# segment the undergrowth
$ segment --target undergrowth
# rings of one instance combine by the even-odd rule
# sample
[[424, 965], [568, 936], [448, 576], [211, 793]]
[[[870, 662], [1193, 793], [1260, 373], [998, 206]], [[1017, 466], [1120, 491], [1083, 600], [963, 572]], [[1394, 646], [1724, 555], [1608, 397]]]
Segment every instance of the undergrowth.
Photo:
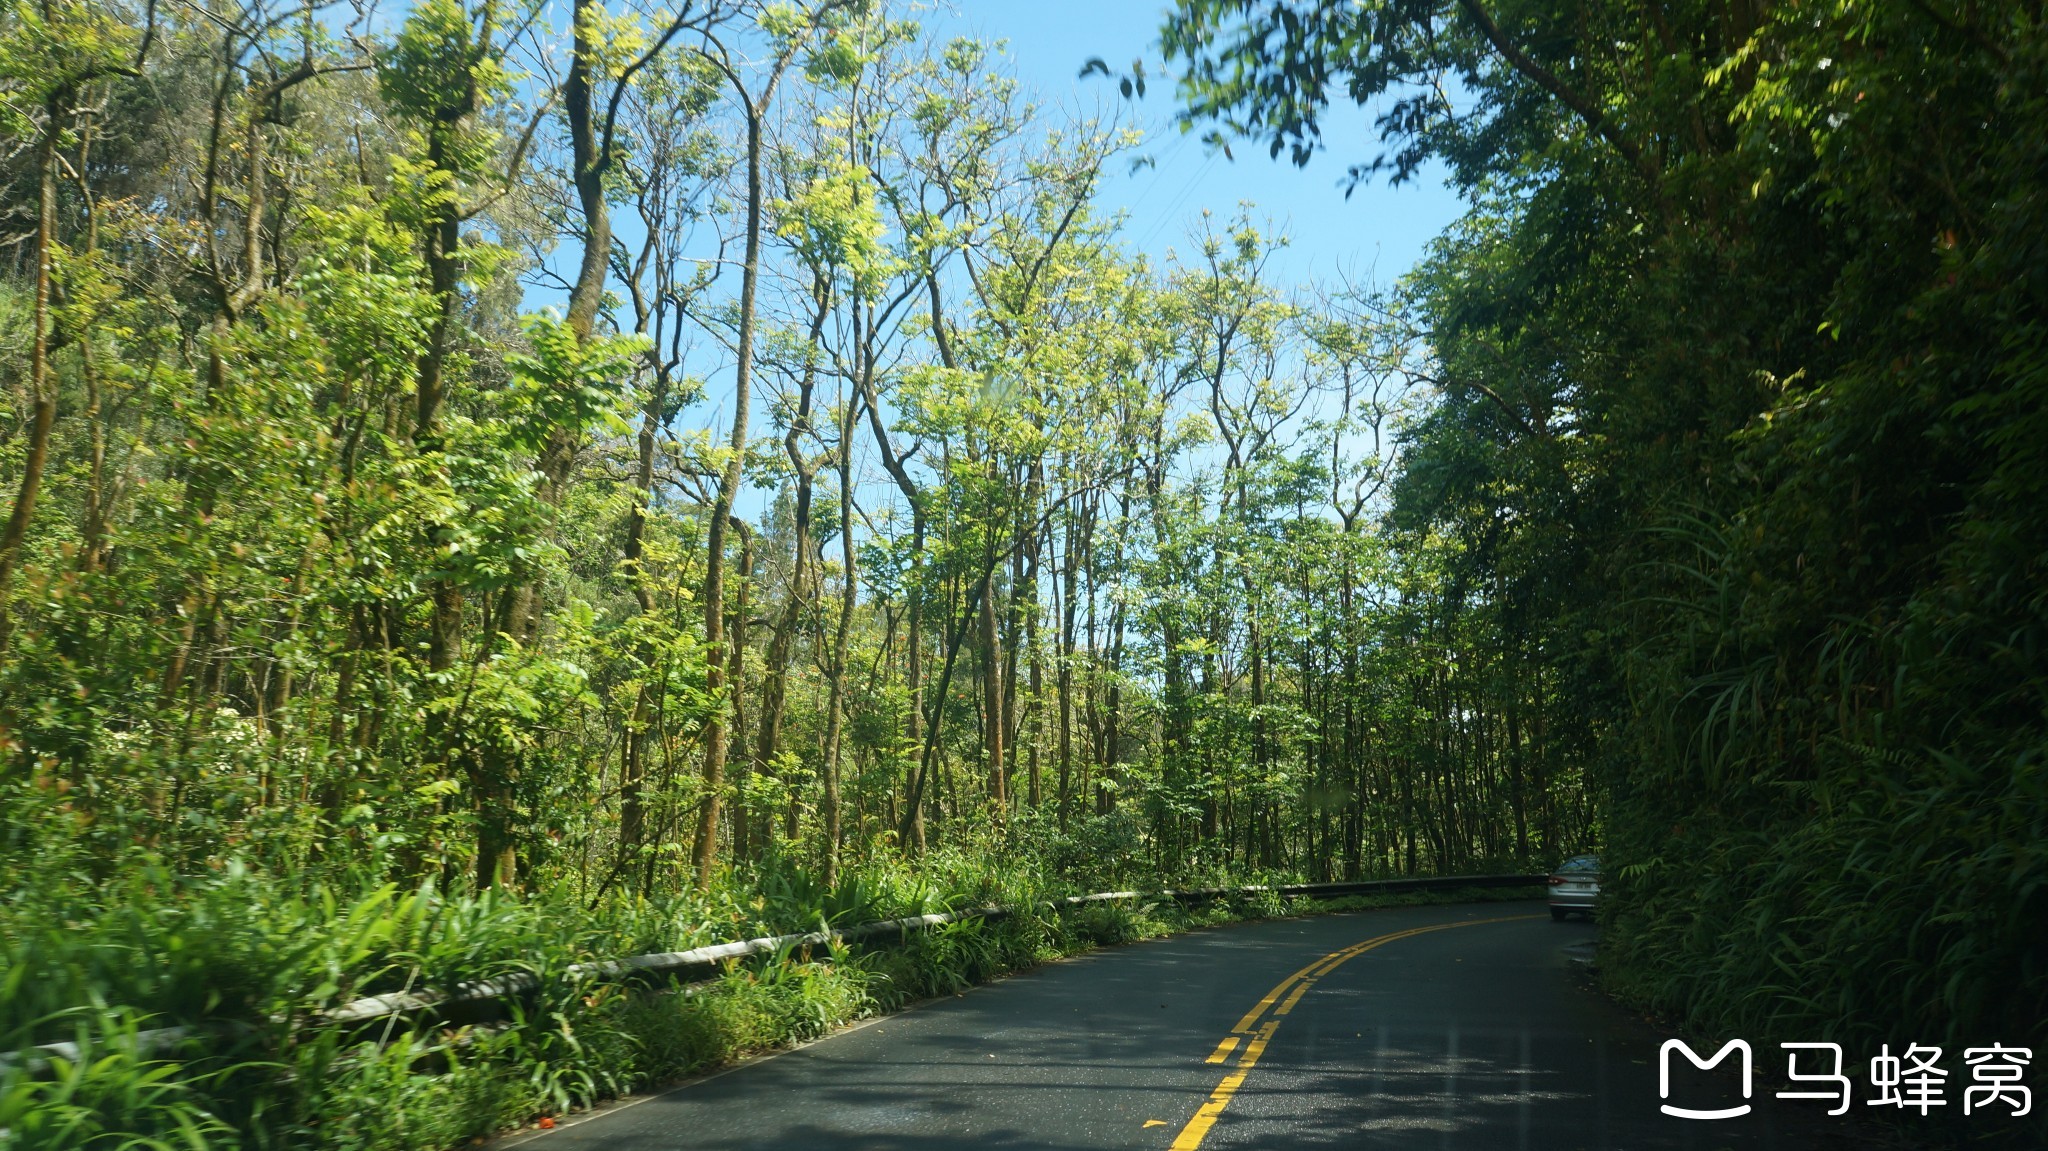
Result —
[[[39, 1151], [94, 1149], [436, 1151], [724, 1064], [747, 1054], [815, 1038], [847, 1023], [1078, 952], [1240, 919], [1472, 896], [1465, 892], [1284, 904], [1270, 892], [1187, 909], [1163, 897], [1052, 910], [1049, 900], [1068, 891], [1016, 879], [1003, 886], [965, 860], [940, 860], [933, 870], [863, 869], [829, 891], [793, 872], [740, 877], [704, 896], [583, 909], [555, 898], [369, 889], [348, 900], [323, 886], [293, 888], [235, 866], [198, 881], [139, 871], [116, 890], [48, 882], [0, 915], [0, 1046], [16, 1053], [0, 1071], [0, 1146]], [[1019, 909], [1003, 919], [958, 921], [876, 949], [816, 948], [730, 964], [717, 978], [696, 985], [635, 988], [567, 976], [574, 962], [996, 902]], [[349, 1034], [318, 1022], [317, 1013], [363, 994], [430, 987], [519, 971], [541, 975], [541, 988], [495, 1025], [409, 1030], [395, 1024]], [[169, 1051], [143, 1042], [143, 1033], [180, 1028], [186, 1037]]]

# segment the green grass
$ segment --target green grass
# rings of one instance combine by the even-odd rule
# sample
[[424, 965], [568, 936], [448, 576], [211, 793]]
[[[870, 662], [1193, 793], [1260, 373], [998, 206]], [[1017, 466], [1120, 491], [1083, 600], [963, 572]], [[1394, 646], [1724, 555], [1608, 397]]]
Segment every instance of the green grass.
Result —
[[[1048, 910], [1044, 892], [1021, 884], [1006, 892], [959, 881], [948, 900], [929, 881], [866, 873], [828, 893], [783, 882], [746, 899], [731, 890], [687, 906], [625, 908], [578, 918], [551, 901], [373, 891], [350, 903], [319, 892], [285, 892], [246, 872], [218, 875], [144, 917], [124, 904], [56, 931], [14, 930], [6, 934], [7, 1003], [7, 1043], [16, 1049], [60, 1039], [78, 1044], [78, 1060], [17, 1061], [0, 1075], [0, 1143], [26, 1149], [220, 1148], [436, 1151], [824, 1034], [854, 1021], [1083, 951], [1249, 918], [1502, 896], [1491, 892], [1418, 893], [1285, 903], [1269, 892], [1186, 909], [1162, 897]], [[782, 954], [732, 965], [704, 984], [635, 988], [563, 976], [571, 962], [730, 938], [1001, 900], [1023, 909], [1002, 919], [961, 921], [921, 933], [898, 946]], [[317, 1023], [313, 1012], [360, 994], [501, 974], [531, 969], [543, 986], [496, 1025], [412, 1030], [395, 1025], [346, 1035]], [[137, 1031], [176, 1024], [195, 1029], [183, 1050], [152, 1056], [137, 1050]], [[72, 995], [86, 1004], [32, 1013]]]

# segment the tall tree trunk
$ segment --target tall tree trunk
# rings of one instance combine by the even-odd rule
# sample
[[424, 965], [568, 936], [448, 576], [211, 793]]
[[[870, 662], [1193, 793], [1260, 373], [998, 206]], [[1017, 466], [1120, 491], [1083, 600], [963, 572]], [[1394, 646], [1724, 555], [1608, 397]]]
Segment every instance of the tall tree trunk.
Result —
[[[756, 747], [753, 754], [753, 769], [766, 777], [776, 773], [792, 643], [807, 590], [807, 562], [811, 548], [810, 529], [813, 482], [807, 460], [798, 469], [794, 521], [794, 543], [785, 600], [767, 648], [756, 729]], [[772, 814], [764, 825], [767, 835], [761, 846], [771, 846], [773, 822]], [[786, 838], [795, 838], [795, 827], [786, 828]], [[750, 819], [752, 814], [742, 810], [740, 819]]]
[[853, 541], [853, 514], [851, 449], [854, 399], [849, 398], [843, 411], [839, 435], [840, 531], [844, 567], [839, 612], [827, 672], [830, 687], [825, 738], [823, 791], [824, 845], [824, 882], [828, 888], [836, 886], [841, 835], [840, 802], [840, 772], [842, 733], [846, 699], [845, 676], [850, 629], [856, 606], [858, 589], [855, 545]]
[[[922, 678], [923, 558], [926, 524], [922, 506], [913, 501], [913, 553], [909, 579], [906, 584], [906, 651], [905, 668], [907, 701], [906, 732], [909, 747], [918, 748], [922, 742], [923, 712]], [[922, 854], [926, 848], [926, 830], [922, 804], [910, 803], [904, 813], [904, 834], [899, 837], [914, 852]], [[912, 792], [922, 790], [922, 761], [913, 768], [913, 778], [909, 785]]]
[[[442, 451], [440, 415], [445, 395], [443, 369], [458, 318], [460, 225], [451, 204], [427, 229], [426, 258], [431, 289], [438, 306], [417, 372], [414, 435], [419, 450], [432, 456]], [[462, 589], [452, 578], [443, 576], [431, 581], [432, 612], [429, 631], [429, 671], [443, 674], [460, 660], [464, 606]], [[440, 171], [444, 158], [442, 137], [437, 129], [429, 146], [428, 168]], [[428, 547], [440, 547], [439, 537], [449, 526], [436, 524], [428, 527]], [[435, 754], [441, 750], [438, 730], [428, 733]]]
[[[572, 7], [572, 54], [562, 91], [570, 133], [573, 184], [585, 234], [579, 268], [570, 293], [566, 323], [578, 344], [587, 344], [592, 337], [607, 275], [611, 244], [611, 228], [603, 178], [609, 158], [598, 127], [592, 69], [604, 44], [599, 0], [574, 0]], [[478, 886], [513, 883], [517, 873], [517, 849], [513, 815], [512, 774], [516, 766], [495, 756], [472, 766], [479, 808]], [[558, 424], [550, 428], [538, 460], [543, 500], [558, 507], [566, 496], [583, 428]], [[539, 589], [529, 583], [516, 591], [514, 629], [527, 643], [537, 641], [543, 613]], [[454, 626], [451, 645], [459, 643], [460, 609], [459, 591], [444, 584], [435, 591], [435, 627]], [[435, 244], [442, 259], [452, 261], [460, 235], [443, 235]], [[452, 232], [459, 224], [445, 218], [439, 226]], [[453, 299], [442, 298], [445, 315]], [[423, 387], [421, 404], [429, 399]]]
[[[632, 498], [623, 550], [623, 566], [642, 616], [651, 615], [655, 605], [644, 568], [646, 512], [651, 495], [657, 426], [666, 400], [666, 376], [657, 368], [654, 386], [642, 414], [636, 445], [637, 455]], [[643, 846], [645, 831], [644, 791], [651, 735], [649, 729], [653, 689], [645, 681], [636, 693], [631, 718], [622, 742], [620, 793], [619, 867], [626, 867]], [[641, 644], [637, 653], [643, 668], [643, 678], [660, 674], [654, 663], [660, 658], [651, 644]]]
[[[949, 619], [945, 653], [940, 676], [933, 695], [943, 702], [949, 690], [959, 651], [978, 611], [982, 598], [983, 582], [977, 581], [972, 586], [969, 602], [957, 622]], [[917, 769], [906, 804], [912, 812], [918, 811], [925, 800], [925, 792], [932, 776], [944, 712], [936, 708], [927, 729]]]
[[603, 64], [597, 57], [603, 46], [603, 32], [598, 26], [606, 14], [600, 0], [572, 0], [573, 53], [563, 87], [563, 92], [572, 145], [573, 181], [587, 236], [570, 296], [566, 322], [580, 343], [589, 340], [603, 295], [611, 253], [612, 232], [604, 190], [604, 176], [609, 160], [597, 123], [592, 68]]
[[1031, 718], [1031, 731], [1028, 749], [1028, 803], [1035, 812], [1042, 804], [1042, 748], [1044, 741], [1043, 656], [1039, 633], [1041, 615], [1039, 573], [1042, 552], [1046, 542], [1039, 533], [1034, 532], [1028, 569], [1019, 590], [1012, 599], [1026, 604], [1024, 645], [1028, 653], [1029, 699], [1027, 710]]
[[998, 819], [1007, 814], [1007, 795], [1004, 753], [1002, 666], [995, 600], [994, 576], [995, 562], [989, 561], [980, 583], [980, 635], [985, 723], [985, 738], [987, 761], [987, 801]]
[[1059, 700], [1059, 737], [1058, 818], [1063, 829], [1070, 817], [1073, 793], [1074, 741], [1073, 666], [1077, 656], [1078, 590], [1081, 551], [1079, 525], [1071, 518], [1065, 526], [1059, 578], [1060, 596], [1059, 663], [1056, 675]]
[[[738, 516], [728, 516], [728, 528], [740, 541], [738, 562], [735, 568], [738, 578], [728, 632], [731, 637], [725, 681], [732, 699], [731, 734], [733, 745], [745, 748], [747, 740], [747, 686], [745, 678], [746, 630], [750, 616], [749, 602], [755, 574], [754, 538], [746, 524]], [[736, 825], [733, 830], [734, 842], [739, 838]]]
[[[921, 493], [909, 474], [906, 458], [894, 449], [887, 431], [874, 380], [874, 357], [869, 354], [863, 356], [860, 380], [860, 398], [882, 462], [910, 507], [913, 527], [910, 571], [906, 584], [906, 650], [905, 671], [908, 706], [905, 724], [908, 745], [913, 748], [923, 747], [924, 703], [922, 674], [924, 606], [924, 553], [928, 520]], [[922, 756], [912, 764], [906, 786], [906, 803], [897, 826], [899, 842], [917, 855], [927, 850], [926, 822], [921, 799], [925, 791], [929, 756]], [[949, 368], [957, 368], [943, 313], [941, 292], [934, 272], [928, 272], [925, 278], [933, 332], [943, 365]]]
[[[453, 203], [442, 203], [425, 229], [424, 252], [431, 294], [438, 305], [415, 374], [413, 437], [417, 449], [428, 458], [447, 481], [440, 421], [445, 398], [444, 367], [459, 319], [459, 263], [460, 223]], [[510, 841], [487, 842], [487, 832], [501, 834], [507, 822], [500, 810], [508, 804], [502, 766], [473, 763], [466, 764], [478, 807], [477, 884], [488, 887], [516, 868], [516, 860], [506, 860]], [[464, 591], [450, 574], [433, 577], [429, 585], [428, 672], [437, 681], [442, 681], [462, 657]], [[430, 171], [446, 173], [446, 135], [467, 113], [475, 92], [472, 84], [469, 95], [430, 125], [426, 164]], [[428, 708], [424, 730], [424, 755], [430, 763], [448, 764], [452, 750], [445, 710]], [[429, 553], [440, 550], [452, 524], [428, 523], [421, 543]]]
[[[747, 204], [736, 348], [733, 419], [728, 456], [717, 490], [708, 531], [704, 603], [708, 693], [718, 701], [726, 687], [724, 613], [724, 556], [726, 524], [742, 481], [751, 395], [756, 319], [756, 299], [762, 236], [764, 107], [772, 93], [772, 82], [759, 105], [744, 98], [747, 137], [746, 166]], [[728, 751], [725, 702], [716, 703], [705, 726], [704, 792], [694, 849], [695, 885], [701, 891], [709, 888], [716, 862], [721, 799]]]
[[56, 212], [55, 147], [64, 105], [54, 93], [45, 106], [48, 120], [36, 150], [38, 197], [30, 384], [32, 412], [28, 450], [14, 505], [0, 540], [0, 653], [5, 651], [10, 637], [11, 621], [8, 598], [18, 558], [35, 509], [47, 463], [49, 443], [57, 406], [56, 390], [48, 381], [49, 317], [54, 216]]
[[[810, 432], [816, 380], [815, 365], [807, 363], [799, 382], [798, 403], [782, 443], [795, 475], [794, 534], [786, 598], [768, 648], [753, 762], [754, 770], [764, 775], [775, 775], [784, 712], [791, 647], [805, 598], [809, 593], [807, 570], [811, 549], [811, 527], [815, 474], [822, 461], [805, 456], [801, 438]], [[815, 310], [809, 333], [809, 346], [815, 348], [830, 311], [830, 287], [821, 277], [813, 285], [811, 297]], [[797, 834], [795, 796], [787, 809], [786, 838], [793, 840]], [[752, 814], [742, 809], [735, 826], [749, 822]], [[765, 828], [772, 837], [772, 818]]]
[[1115, 810], [1123, 780], [1122, 763], [1122, 718], [1121, 661], [1125, 642], [1126, 614], [1124, 604], [1118, 603], [1111, 611], [1111, 638], [1108, 655], [1109, 685], [1106, 693], [1105, 752], [1102, 775], [1107, 785], [1100, 789], [1100, 813], [1106, 815]]

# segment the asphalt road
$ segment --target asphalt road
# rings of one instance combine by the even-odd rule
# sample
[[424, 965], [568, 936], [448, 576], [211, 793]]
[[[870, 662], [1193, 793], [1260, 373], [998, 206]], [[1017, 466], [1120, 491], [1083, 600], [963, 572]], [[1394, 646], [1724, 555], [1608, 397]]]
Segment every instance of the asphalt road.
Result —
[[[1590, 990], [1565, 949], [1594, 937], [1590, 923], [1552, 923], [1540, 902], [1393, 909], [1224, 927], [1087, 954], [909, 1011], [521, 1140], [527, 1151], [667, 1151], [760, 1148], [848, 1151], [995, 1149], [1477, 1148], [1481, 1149], [1802, 1148], [1833, 1145], [1824, 1103], [1777, 1101], [1760, 1074], [1748, 1117], [1713, 1122], [1660, 1115], [1657, 1064], [1663, 1036]], [[1728, 1063], [1710, 1075], [1683, 1066], [1670, 1101], [1699, 1108], [1742, 1102]]]

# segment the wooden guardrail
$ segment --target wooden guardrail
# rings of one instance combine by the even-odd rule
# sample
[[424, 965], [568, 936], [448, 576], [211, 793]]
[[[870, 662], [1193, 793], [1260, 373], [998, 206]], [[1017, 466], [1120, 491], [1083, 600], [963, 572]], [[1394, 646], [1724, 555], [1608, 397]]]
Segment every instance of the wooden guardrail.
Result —
[[[781, 935], [711, 945], [684, 951], [637, 955], [604, 962], [570, 965], [557, 978], [573, 981], [596, 979], [639, 985], [702, 981], [716, 976], [727, 964], [758, 956], [831, 945], [901, 946], [918, 933], [964, 921], [997, 921], [1016, 913], [1013, 906], [986, 906], [959, 911], [902, 918], [822, 931]], [[508, 1003], [542, 989], [542, 977], [529, 973], [516, 973], [489, 980], [461, 982], [444, 989], [393, 992], [366, 997], [325, 1010], [315, 1017], [314, 1026], [348, 1029], [484, 1022], [502, 1018]], [[1274, 893], [1284, 900], [1471, 888], [1494, 889], [1542, 885], [1546, 875], [1486, 875], [1155, 891], [1116, 891], [1069, 897], [1043, 905], [1054, 910], [1150, 898], [1196, 906], [1226, 898]], [[173, 1027], [138, 1032], [137, 1045], [143, 1055], [169, 1050], [193, 1034], [191, 1027]], [[64, 1041], [40, 1045], [24, 1053], [33, 1067], [56, 1057], [75, 1062], [81, 1055], [75, 1043]], [[0, 1052], [0, 1069], [24, 1056]]]

